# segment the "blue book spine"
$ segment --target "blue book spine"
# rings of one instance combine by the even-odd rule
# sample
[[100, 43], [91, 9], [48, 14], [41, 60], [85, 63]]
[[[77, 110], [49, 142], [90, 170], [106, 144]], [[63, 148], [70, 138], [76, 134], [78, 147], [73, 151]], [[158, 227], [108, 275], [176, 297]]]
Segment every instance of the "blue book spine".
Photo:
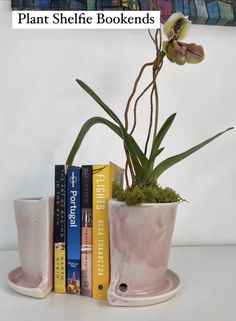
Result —
[[11, 2], [11, 6], [13, 10], [22, 10], [24, 8], [23, 4], [23, 0], [12, 0]]
[[81, 272], [81, 170], [79, 167], [69, 166], [67, 173], [67, 292], [73, 294], [80, 294]]
[[51, 0], [35, 0], [35, 5], [36, 9], [41, 10], [50, 10], [51, 6]]
[[195, 22], [197, 18], [197, 14], [195, 0], [189, 0], [189, 5], [190, 17], [189, 17], [192, 22], [195, 23]]
[[220, 14], [218, 2], [217, 0], [206, 0], [206, 2], [208, 13], [208, 21], [207, 23], [211, 25], [217, 24], [220, 18]]
[[149, 1], [145, 0], [140, 0], [140, 4], [141, 10], [145, 11], [146, 9], [147, 11], [150, 10], [150, 6]]
[[70, 0], [70, 10], [86, 10], [87, 6], [87, 4], [86, 0]]
[[184, 0], [183, 3], [183, 13], [185, 16], [189, 16], [190, 14], [189, 4], [189, 0]]
[[206, 5], [206, 1], [204, 0], [195, 0], [196, 9], [197, 13], [197, 18], [195, 22], [195, 23], [202, 24], [206, 24], [206, 23], [208, 19], [208, 13]]
[[96, 0], [87, 0], [87, 8], [88, 12], [90, 9], [92, 11], [96, 10]]
[[66, 0], [51, 0], [51, 10], [69, 10], [69, 2]]
[[30, 9], [34, 10], [35, 8], [35, 4], [34, 0], [23, 0], [23, 6], [25, 10], [29, 9], [30, 11]]
[[184, 9], [184, 5], [183, 0], [174, 0], [173, 3], [174, 12], [179, 12], [183, 13]]

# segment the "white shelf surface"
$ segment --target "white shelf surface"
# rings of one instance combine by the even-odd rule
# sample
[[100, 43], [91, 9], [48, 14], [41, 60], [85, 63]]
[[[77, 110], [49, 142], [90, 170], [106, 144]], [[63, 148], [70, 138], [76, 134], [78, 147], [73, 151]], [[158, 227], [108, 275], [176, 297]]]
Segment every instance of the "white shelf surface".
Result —
[[180, 276], [182, 288], [179, 293], [172, 299], [161, 304], [145, 307], [132, 308], [124, 307], [110, 307], [106, 301], [98, 301], [88, 297], [69, 295], [63, 295], [51, 293], [44, 299], [35, 299], [23, 296], [14, 292], [9, 288], [6, 280], [8, 272], [19, 265], [18, 251], [0, 251], [0, 319], [6, 321], [44, 321], [53, 320], [58, 321], [65, 320], [90, 321], [94, 320], [99, 321], [119, 321], [123, 320], [148, 321], [156, 320], [167, 321], [236, 321], [236, 246], [205, 246], [203, 247], [172, 247], [169, 268], [176, 272]]

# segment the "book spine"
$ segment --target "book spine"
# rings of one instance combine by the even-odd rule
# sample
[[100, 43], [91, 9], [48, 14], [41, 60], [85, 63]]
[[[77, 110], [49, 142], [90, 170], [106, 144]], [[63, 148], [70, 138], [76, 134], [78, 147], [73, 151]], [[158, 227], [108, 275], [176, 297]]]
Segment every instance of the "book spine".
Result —
[[110, 265], [109, 256], [109, 236], [108, 213], [108, 202], [112, 195], [112, 178], [110, 173], [111, 169], [110, 165], [94, 165], [93, 168], [93, 297], [96, 299], [107, 299], [107, 292], [109, 285], [109, 281], [110, 277], [109, 272]]
[[54, 291], [57, 293], [66, 293], [66, 167], [63, 165], [55, 165], [55, 199], [54, 212], [55, 210], [54, 217]]
[[70, 10], [86, 10], [87, 8], [87, 4], [86, 0], [70, 0]]
[[23, 4], [23, 0], [12, 0], [11, 2], [11, 6], [13, 10], [22, 10], [24, 8]]
[[82, 236], [81, 257], [81, 294], [87, 296], [92, 296], [92, 166], [82, 166], [82, 176], [81, 195], [82, 217]]
[[51, 0], [35, 0], [35, 8], [38, 10], [50, 10], [51, 6]]
[[51, 0], [51, 10], [67, 10], [71, 9], [69, 7], [69, 1], [67, 0]]
[[81, 246], [81, 182], [81, 168], [74, 166], [69, 166], [67, 172], [67, 292], [71, 294], [80, 294], [81, 267], [81, 256], [80, 252]]
[[88, 11], [92, 11], [96, 10], [96, 1], [94, 0], [87, 0], [87, 9]]
[[35, 8], [35, 4], [34, 0], [24, 0], [23, 3], [23, 9], [25, 10], [29, 9], [30, 11], [31, 9], [34, 10]]

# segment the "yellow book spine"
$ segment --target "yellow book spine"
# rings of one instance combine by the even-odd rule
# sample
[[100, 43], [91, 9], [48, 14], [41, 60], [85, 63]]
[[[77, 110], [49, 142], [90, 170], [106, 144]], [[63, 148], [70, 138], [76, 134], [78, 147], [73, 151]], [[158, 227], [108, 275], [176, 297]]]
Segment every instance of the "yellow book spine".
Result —
[[65, 243], [55, 243], [54, 248], [54, 292], [57, 293], [66, 293], [66, 285], [65, 287], [66, 281], [66, 258], [65, 247]]
[[93, 165], [93, 298], [107, 300], [107, 293], [109, 285], [110, 277], [109, 272], [110, 268], [109, 247], [109, 234], [108, 211], [108, 203], [112, 196], [112, 169], [110, 165]]

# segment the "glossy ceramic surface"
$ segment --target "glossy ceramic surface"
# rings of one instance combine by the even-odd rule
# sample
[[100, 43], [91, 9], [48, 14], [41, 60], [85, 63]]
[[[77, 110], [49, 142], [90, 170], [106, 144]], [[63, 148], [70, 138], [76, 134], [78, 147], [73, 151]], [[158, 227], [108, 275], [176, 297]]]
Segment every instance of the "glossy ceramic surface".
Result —
[[[153, 299], [160, 295], [165, 294], [179, 288], [179, 282], [172, 281], [167, 274], [167, 270], [169, 255], [175, 220], [178, 203], [158, 204], [143, 204], [139, 206], [126, 206], [124, 203], [111, 200], [109, 206], [110, 239], [111, 259], [111, 281], [108, 293], [108, 300], [111, 305], [143, 305], [157, 303], [162, 301], [153, 302]], [[170, 280], [169, 284], [166, 280]]]
[[53, 270], [53, 233], [54, 199], [53, 197], [42, 197], [44, 198], [26, 199], [18, 199], [14, 200], [15, 216], [17, 228], [20, 262], [20, 266], [9, 273], [8, 282], [12, 289], [22, 294], [34, 297], [41, 298], [45, 297], [52, 289], [53, 285], [53, 280], [52, 276]]

